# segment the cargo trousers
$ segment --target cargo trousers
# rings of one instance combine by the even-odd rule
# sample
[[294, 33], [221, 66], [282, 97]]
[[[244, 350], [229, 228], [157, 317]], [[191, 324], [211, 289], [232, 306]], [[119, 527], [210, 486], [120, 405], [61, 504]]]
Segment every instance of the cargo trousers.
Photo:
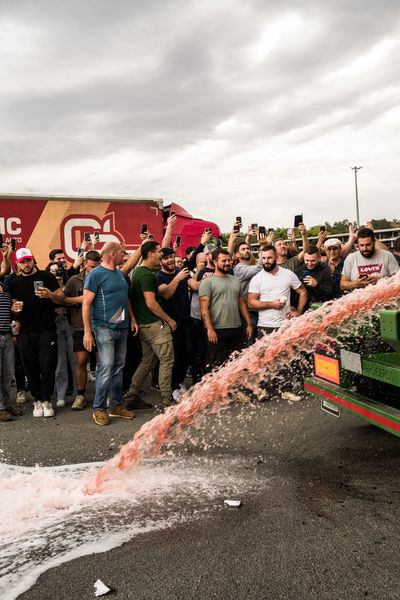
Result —
[[150, 371], [159, 362], [159, 376], [158, 381], [163, 402], [164, 401], [170, 401], [172, 394], [171, 380], [174, 361], [174, 353], [171, 329], [166, 323], [161, 320], [155, 322], [150, 324], [143, 324], [139, 325], [139, 331], [142, 348], [142, 359], [132, 378], [129, 391], [138, 394], [139, 390]]

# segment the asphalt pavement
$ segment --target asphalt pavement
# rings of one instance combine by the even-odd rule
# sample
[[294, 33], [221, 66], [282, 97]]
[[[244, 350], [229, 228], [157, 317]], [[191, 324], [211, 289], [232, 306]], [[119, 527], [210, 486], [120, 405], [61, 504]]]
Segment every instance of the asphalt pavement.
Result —
[[[84, 600], [94, 597], [93, 583], [98, 577], [114, 590], [111, 596], [122, 600], [157, 599], [196, 599], [347, 600], [366, 599], [399, 600], [400, 580], [397, 560], [400, 483], [399, 439], [347, 415], [338, 419], [321, 412], [317, 399], [307, 399], [302, 402], [271, 401], [254, 406], [232, 406], [220, 417], [208, 416], [201, 432], [195, 431], [176, 453], [186, 460], [208, 459], [211, 469], [223, 468], [225, 460], [240, 460], [236, 468], [252, 482], [243, 488], [240, 509], [230, 509], [215, 501], [208, 510], [192, 519], [176, 520], [173, 526], [138, 535], [129, 542], [106, 552], [81, 557], [45, 572], [31, 589], [20, 596], [23, 600]], [[152, 411], [138, 411], [134, 421], [115, 420], [108, 428], [95, 426], [88, 408], [80, 413], [61, 408], [54, 419], [33, 419], [28, 405], [26, 414], [13, 422], [1, 424], [1, 444], [3, 462], [22, 465], [57, 465], [101, 461], [113, 455], [121, 443], [128, 441], [139, 427], [152, 417]], [[185, 498], [168, 499], [177, 517], [184, 508]], [[146, 400], [157, 402], [157, 394], [148, 390]]]

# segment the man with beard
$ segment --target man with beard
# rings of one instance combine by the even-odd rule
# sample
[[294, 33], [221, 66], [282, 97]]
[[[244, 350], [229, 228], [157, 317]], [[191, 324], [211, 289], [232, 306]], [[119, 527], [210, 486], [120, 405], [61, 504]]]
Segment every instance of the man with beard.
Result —
[[296, 271], [303, 264], [304, 253], [307, 249], [309, 245], [306, 229], [305, 225], [301, 222], [298, 228], [301, 234], [302, 238], [302, 242], [303, 248], [301, 252], [295, 256], [288, 258], [288, 248], [285, 241], [282, 239], [277, 239], [274, 244], [276, 250], [276, 254], [277, 264], [281, 267], [292, 271]]
[[19, 248], [16, 253], [16, 261], [19, 266], [20, 275], [14, 278], [10, 285], [10, 293], [13, 300], [12, 311], [21, 326], [17, 340], [19, 353], [24, 371], [27, 377], [30, 390], [34, 398], [33, 417], [54, 417], [54, 412], [51, 402], [55, 381], [55, 371], [57, 363], [57, 341], [54, 309], [56, 305], [63, 305], [64, 295], [54, 275], [46, 271], [38, 270], [33, 256], [28, 248]]
[[189, 329], [190, 309], [190, 304], [187, 279], [190, 277], [190, 272], [187, 268], [177, 269], [175, 265], [175, 251], [167, 247], [161, 248], [161, 271], [158, 271], [155, 276], [159, 292], [162, 299], [161, 305], [164, 310], [176, 323], [177, 327], [172, 333], [174, 352], [174, 361], [171, 384], [172, 388], [172, 396], [175, 401], [179, 401], [180, 397], [187, 389], [184, 385], [184, 381], [189, 363], [189, 344], [188, 344], [190, 333]]
[[305, 285], [308, 295], [308, 301], [305, 308], [308, 309], [311, 303], [320, 303], [334, 299], [334, 281], [327, 266], [322, 263], [319, 249], [315, 246], [310, 245], [304, 255], [304, 266], [295, 272], [301, 282]]
[[203, 320], [207, 333], [207, 369], [223, 364], [232, 352], [242, 349], [244, 340], [241, 324], [241, 314], [246, 323], [246, 334], [248, 339], [252, 338], [253, 329], [248, 309], [243, 297], [240, 281], [234, 276], [229, 274], [231, 263], [229, 251], [218, 248], [212, 252], [212, 258], [215, 268], [214, 275], [203, 280], [199, 286], [200, 307]]
[[344, 263], [341, 279], [341, 288], [345, 291], [351, 291], [358, 288], [363, 288], [370, 284], [376, 284], [379, 278], [392, 276], [400, 269], [395, 258], [390, 252], [378, 249], [376, 245], [375, 235], [372, 229], [368, 228], [363, 228], [359, 230], [357, 237], [358, 250], [347, 257]]
[[[257, 310], [259, 314], [258, 325], [258, 337], [268, 334], [282, 326], [288, 316], [296, 317], [302, 314], [307, 302], [307, 291], [298, 278], [291, 270], [280, 267], [277, 263], [277, 253], [275, 247], [271, 245], [267, 245], [262, 248], [261, 255], [263, 270], [252, 278], [249, 286], [248, 303], [250, 309]], [[293, 289], [299, 296], [297, 311], [290, 308], [290, 293]]]
[[[250, 247], [246, 242], [240, 242], [236, 249], [236, 255], [237, 263], [234, 268], [233, 273], [241, 281], [242, 291], [245, 300], [247, 303], [247, 295], [250, 282], [253, 277], [263, 269], [261, 258], [256, 265], [251, 265], [251, 261], [252, 255]], [[250, 315], [253, 326], [253, 336], [255, 333], [258, 320], [258, 312], [254, 310], [250, 310]], [[251, 343], [255, 340], [253, 339], [248, 341]]]

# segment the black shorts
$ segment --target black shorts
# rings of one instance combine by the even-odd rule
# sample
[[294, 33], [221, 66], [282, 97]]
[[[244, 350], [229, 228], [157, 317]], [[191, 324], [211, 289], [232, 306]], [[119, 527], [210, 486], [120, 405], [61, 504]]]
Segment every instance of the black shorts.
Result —
[[83, 338], [84, 332], [82, 331], [74, 331], [72, 335], [73, 337], [73, 352], [86, 352], [86, 350], [83, 344]]

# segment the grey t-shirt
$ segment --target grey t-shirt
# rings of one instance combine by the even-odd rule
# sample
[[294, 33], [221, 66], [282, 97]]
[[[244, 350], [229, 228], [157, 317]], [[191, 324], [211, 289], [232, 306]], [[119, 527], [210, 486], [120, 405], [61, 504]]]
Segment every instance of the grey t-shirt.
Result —
[[294, 272], [303, 264], [299, 259], [297, 255], [290, 258], [284, 262], [279, 264], [280, 267], [283, 268], [287, 269], [293, 272]]
[[256, 265], [248, 265], [244, 263], [238, 263], [234, 268], [233, 272], [236, 277], [241, 281], [242, 291], [244, 298], [247, 299], [248, 290], [251, 279], [259, 272], [263, 269], [262, 263], [260, 258]]
[[346, 276], [350, 281], [354, 281], [363, 276], [371, 276], [384, 277], [391, 276], [399, 270], [399, 266], [393, 255], [388, 251], [377, 249], [373, 257], [369, 258], [365, 258], [359, 251], [354, 252], [346, 257], [343, 268], [342, 275]]
[[199, 289], [199, 297], [206, 296], [210, 297], [210, 313], [212, 322], [215, 329], [221, 329], [236, 328], [241, 326], [241, 321], [238, 303], [242, 293], [240, 280], [232, 275], [228, 274], [224, 276], [213, 276], [202, 280]]

